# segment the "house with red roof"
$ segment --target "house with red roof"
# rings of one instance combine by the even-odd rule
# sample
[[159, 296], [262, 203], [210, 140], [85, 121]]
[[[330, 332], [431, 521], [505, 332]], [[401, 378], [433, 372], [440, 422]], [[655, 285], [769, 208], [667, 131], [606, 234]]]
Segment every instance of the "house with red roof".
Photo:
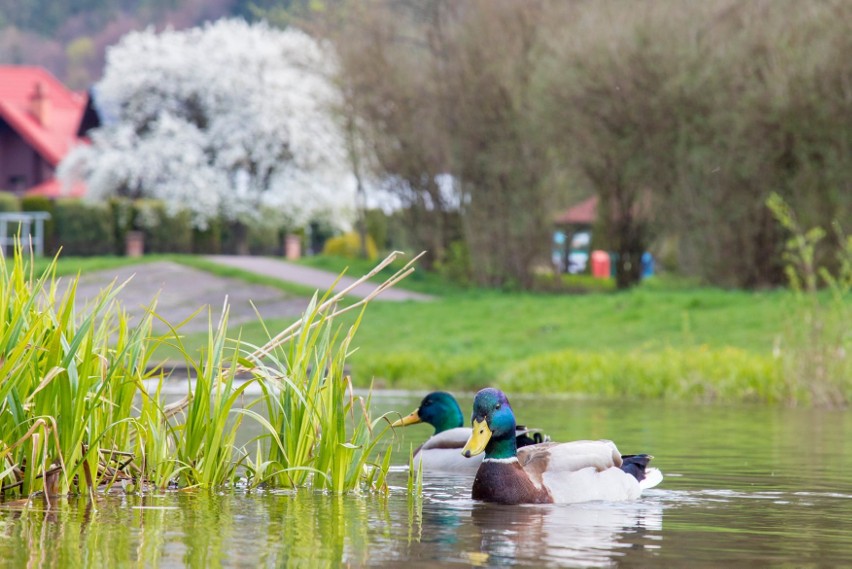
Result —
[[592, 196], [563, 211], [554, 217], [555, 230], [552, 261], [560, 272], [579, 273], [585, 271], [587, 267], [590, 251], [592, 229], [597, 219], [597, 212], [599, 200], [598, 196]]
[[581, 226], [585, 228], [590, 228], [595, 222], [597, 218], [598, 196], [593, 196], [588, 198], [557, 215], [554, 221], [558, 225], [562, 225]]
[[88, 97], [69, 89], [45, 69], [39, 67], [21, 66], [0, 66], [0, 191], [8, 191], [20, 195], [40, 195], [51, 197], [83, 194], [84, 188], [78, 185], [66, 192], [55, 176], [56, 167], [73, 146], [85, 141], [77, 135]]

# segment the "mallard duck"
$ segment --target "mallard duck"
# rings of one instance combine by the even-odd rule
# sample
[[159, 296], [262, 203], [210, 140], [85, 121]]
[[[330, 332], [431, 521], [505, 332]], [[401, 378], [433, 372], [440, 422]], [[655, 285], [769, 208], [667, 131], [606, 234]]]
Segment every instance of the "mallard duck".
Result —
[[[435, 430], [432, 436], [415, 451], [414, 466], [418, 468], [421, 460], [425, 471], [439, 471], [475, 473], [483, 457], [465, 458], [460, 452], [471, 435], [471, 428], [463, 427], [464, 419], [461, 409], [456, 400], [450, 393], [438, 391], [427, 394], [417, 409], [407, 416], [394, 422], [393, 427], [405, 426], [421, 423], [431, 424]], [[515, 428], [515, 440], [517, 448], [546, 441], [547, 437], [536, 431], [532, 431], [522, 426]]]
[[507, 396], [499, 389], [487, 388], [477, 392], [474, 400], [471, 435], [462, 452], [467, 458], [484, 453], [484, 459], [478, 469], [472, 488], [472, 499], [505, 504], [540, 503], [571, 503], [597, 500], [620, 501], [638, 498], [643, 489], [654, 487], [662, 480], [662, 473], [656, 468], [647, 468], [651, 455], [621, 455], [613, 442], [608, 440], [537, 444], [518, 449], [514, 438], [515, 418]]

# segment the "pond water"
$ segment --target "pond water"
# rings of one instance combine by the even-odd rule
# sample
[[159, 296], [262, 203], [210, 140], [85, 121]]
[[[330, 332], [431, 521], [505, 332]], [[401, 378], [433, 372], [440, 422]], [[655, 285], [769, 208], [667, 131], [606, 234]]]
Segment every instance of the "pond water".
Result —
[[[133, 566], [168, 567], [299, 567], [380, 566], [395, 567], [498, 566], [533, 567], [831, 567], [852, 565], [852, 413], [780, 408], [699, 406], [658, 402], [619, 403], [553, 398], [544, 399], [511, 397], [519, 421], [543, 429], [555, 439], [612, 438], [623, 453], [649, 452], [666, 478], [636, 502], [541, 506], [497, 506], [473, 502], [468, 496], [472, 478], [426, 476], [422, 501], [410, 500], [405, 493], [406, 474], [401, 467], [392, 475], [390, 496], [332, 496], [307, 492], [174, 492], [153, 496], [115, 496], [61, 501], [49, 509], [38, 501], [26, 509], [15, 503], [0, 505], [0, 565], [14, 567]], [[376, 392], [373, 406], [379, 411], [395, 410], [406, 415], [419, 404], [419, 394]], [[406, 464], [410, 446], [431, 434], [427, 425], [404, 428], [394, 442], [396, 464]], [[466, 413], [470, 412], [471, 396], [459, 398]]]

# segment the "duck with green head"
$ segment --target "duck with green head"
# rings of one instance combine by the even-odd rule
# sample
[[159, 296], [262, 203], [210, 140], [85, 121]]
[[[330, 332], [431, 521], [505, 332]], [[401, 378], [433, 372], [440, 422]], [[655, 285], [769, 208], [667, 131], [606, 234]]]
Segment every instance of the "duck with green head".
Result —
[[638, 498], [643, 489], [654, 487], [663, 479], [659, 469], [645, 468], [652, 457], [645, 455], [622, 456], [612, 441], [578, 441], [566, 443], [542, 443], [518, 449], [514, 436], [515, 418], [507, 397], [499, 389], [487, 388], [478, 392], [474, 400], [471, 435], [462, 451], [463, 456], [472, 457], [484, 454], [484, 459], [478, 469], [472, 490], [472, 499], [505, 504], [542, 503], [571, 503], [597, 500], [618, 501]]
[[[418, 468], [422, 460], [424, 471], [435, 471], [475, 473], [483, 457], [466, 458], [459, 453], [471, 435], [471, 429], [464, 427], [464, 416], [455, 398], [449, 392], [437, 391], [426, 395], [417, 409], [407, 416], [396, 421], [391, 425], [394, 427], [425, 423], [433, 426], [435, 430], [432, 436], [415, 451], [414, 466]], [[521, 447], [545, 441], [547, 437], [536, 431], [532, 431], [521, 426], [514, 429], [516, 446]]]

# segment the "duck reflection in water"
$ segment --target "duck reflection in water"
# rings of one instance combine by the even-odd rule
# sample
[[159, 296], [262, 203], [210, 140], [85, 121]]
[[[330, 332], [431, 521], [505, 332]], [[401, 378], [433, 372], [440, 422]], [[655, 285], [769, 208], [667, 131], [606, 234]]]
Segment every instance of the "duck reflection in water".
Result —
[[491, 566], [515, 565], [521, 562], [537, 562], [545, 566], [597, 567], [614, 565], [623, 555], [654, 555], [662, 526], [662, 506], [654, 503], [619, 503], [589, 502], [584, 504], [507, 506], [485, 503], [475, 503], [470, 516], [480, 535], [480, 550], [467, 553], [468, 560], [475, 565]]

